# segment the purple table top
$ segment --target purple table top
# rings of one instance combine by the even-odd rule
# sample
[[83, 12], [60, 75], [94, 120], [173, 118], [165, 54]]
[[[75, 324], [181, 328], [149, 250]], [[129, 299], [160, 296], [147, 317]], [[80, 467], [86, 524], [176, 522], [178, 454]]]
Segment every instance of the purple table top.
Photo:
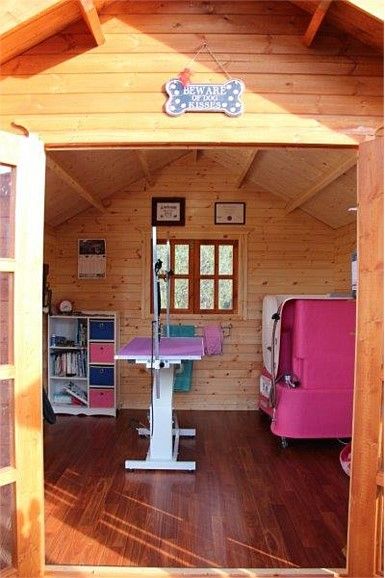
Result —
[[[202, 337], [162, 337], [160, 341], [159, 355], [159, 359], [164, 360], [195, 360], [200, 359], [204, 356], [203, 341]], [[152, 339], [149, 337], [136, 337], [120, 349], [115, 357], [116, 359], [135, 360], [147, 360], [151, 358]]]

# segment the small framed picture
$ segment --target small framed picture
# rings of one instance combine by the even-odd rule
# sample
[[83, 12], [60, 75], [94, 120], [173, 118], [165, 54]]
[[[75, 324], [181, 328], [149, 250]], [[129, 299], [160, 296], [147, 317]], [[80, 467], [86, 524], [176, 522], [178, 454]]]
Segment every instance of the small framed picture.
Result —
[[179, 197], [152, 197], [152, 226], [185, 226], [185, 198]]
[[246, 214], [246, 204], [243, 202], [215, 202], [215, 224], [227, 224], [229, 225], [238, 224], [242, 225], [245, 224]]
[[78, 279], [100, 279], [106, 277], [106, 243], [105, 239], [78, 239]]

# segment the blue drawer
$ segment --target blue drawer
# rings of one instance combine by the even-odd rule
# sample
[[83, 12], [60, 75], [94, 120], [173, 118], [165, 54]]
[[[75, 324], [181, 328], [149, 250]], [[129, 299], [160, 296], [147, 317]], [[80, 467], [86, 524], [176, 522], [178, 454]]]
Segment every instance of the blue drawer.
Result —
[[114, 386], [114, 367], [108, 366], [94, 366], [90, 365], [90, 377], [89, 381], [91, 386], [99, 385], [108, 386]]
[[90, 320], [90, 340], [114, 340], [114, 321], [108, 320]]

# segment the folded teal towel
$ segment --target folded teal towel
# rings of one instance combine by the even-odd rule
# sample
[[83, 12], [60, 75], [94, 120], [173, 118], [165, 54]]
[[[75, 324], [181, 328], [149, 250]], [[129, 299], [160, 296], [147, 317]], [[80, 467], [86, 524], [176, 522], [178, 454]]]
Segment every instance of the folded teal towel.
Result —
[[[195, 335], [195, 326], [191, 325], [170, 325], [169, 327], [170, 333], [170, 337], [194, 337]], [[164, 330], [165, 332], [166, 330], [166, 326]]]
[[[192, 383], [192, 374], [193, 362], [188, 360], [182, 362], [180, 367], [175, 371], [174, 383], [173, 390], [176, 392], [185, 392], [190, 391]], [[170, 337], [195, 337], [195, 326], [191, 325], [169, 325], [170, 333]]]

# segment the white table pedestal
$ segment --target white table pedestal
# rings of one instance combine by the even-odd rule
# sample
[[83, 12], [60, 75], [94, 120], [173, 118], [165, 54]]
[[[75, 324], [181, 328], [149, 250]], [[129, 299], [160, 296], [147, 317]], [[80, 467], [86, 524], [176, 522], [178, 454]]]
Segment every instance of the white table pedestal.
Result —
[[137, 469], [156, 470], [184, 470], [193, 471], [197, 468], [195, 461], [178, 461], [179, 438], [182, 436], [194, 437], [196, 433], [196, 429], [187, 429], [179, 428], [178, 422], [175, 414], [172, 409], [172, 402], [173, 390], [175, 361], [167, 366], [160, 368], [160, 395], [157, 399], [155, 383], [154, 383], [152, 394], [152, 402], [150, 408], [150, 428], [138, 428], [139, 435], [150, 436], [150, 444], [146, 459], [142, 460], [125, 460], [125, 468], [131, 470]]

